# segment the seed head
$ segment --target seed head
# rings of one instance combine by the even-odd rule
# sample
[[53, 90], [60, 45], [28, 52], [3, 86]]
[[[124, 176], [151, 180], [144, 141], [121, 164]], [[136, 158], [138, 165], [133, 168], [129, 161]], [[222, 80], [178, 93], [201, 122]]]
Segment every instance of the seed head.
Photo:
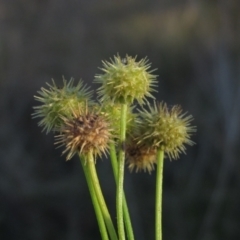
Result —
[[86, 155], [91, 151], [95, 157], [98, 155], [101, 157], [102, 153], [106, 154], [111, 136], [110, 130], [109, 128], [109, 124], [106, 118], [102, 116], [95, 112], [88, 112], [83, 113], [82, 111], [73, 111], [73, 118], [63, 118], [64, 122], [60, 134], [56, 136], [56, 144], [59, 144], [61, 146], [65, 146], [65, 151], [64, 149], [63, 154], [68, 152], [66, 160], [69, 160], [77, 153], [81, 155]]
[[52, 129], [55, 130], [61, 129], [60, 128], [63, 123], [63, 116], [67, 117], [71, 115], [71, 109], [79, 108], [79, 106], [84, 107], [89, 100], [91, 93], [85, 85], [84, 87], [81, 81], [75, 86], [73, 86], [75, 80], [71, 79], [68, 83], [63, 77], [63, 88], [58, 88], [53, 79], [51, 86], [48, 82], [47, 84], [49, 88], [47, 89], [41, 87], [41, 91], [38, 91], [39, 96], [34, 96], [35, 100], [39, 101], [42, 105], [34, 107], [35, 112], [32, 114], [33, 118], [37, 118], [37, 117], [41, 118], [40, 123], [39, 121], [39, 126], [43, 127], [43, 132], [45, 129], [48, 134]]
[[146, 169], [150, 175], [152, 170], [154, 170], [154, 165], [156, 162], [156, 157], [157, 149], [153, 147], [147, 145], [143, 143], [144, 144], [139, 144], [135, 141], [133, 140], [127, 145], [126, 150], [126, 155], [127, 163], [128, 167], [131, 172], [136, 168], [136, 172], [143, 170], [145, 173]]
[[[115, 138], [119, 137], [120, 133], [120, 127], [121, 111], [121, 105], [119, 104], [115, 104], [110, 101], [106, 101], [108, 102], [103, 102], [101, 106], [101, 114], [107, 117], [109, 120], [114, 138], [117, 137]], [[133, 128], [135, 124], [136, 114], [133, 113], [133, 108], [129, 107], [127, 112], [126, 127], [126, 134], [128, 135], [129, 133]]]
[[136, 99], [139, 103], [143, 103], [146, 97], [150, 97], [154, 98], [150, 92], [154, 91], [152, 87], [156, 86], [156, 76], [151, 73], [155, 70], [149, 70], [151, 65], [146, 58], [136, 62], [136, 57], [133, 58], [127, 55], [124, 59], [121, 59], [119, 55], [118, 56], [114, 56], [114, 60], [111, 59], [110, 62], [103, 61], [103, 68], [100, 69], [105, 73], [96, 75], [95, 80], [98, 83], [102, 84], [98, 91], [101, 101], [110, 100], [116, 103], [132, 103]]
[[192, 115], [187, 115], [187, 113], [182, 113], [182, 109], [178, 104], [169, 109], [166, 103], [161, 102], [159, 105], [154, 104], [154, 108], [149, 106], [149, 111], [144, 110], [139, 112], [142, 120], [140, 124], [141, 130], [143, 133], [140, 139], [139, 137], [139, 142], [143, 142], [147, 141], [151, 146], [159, 148], [166, 152], [170, 159], [175, 159], [179, 158], [179, 153], [186, 153], [186, 149], [185, 144], [190, 145], [194, 145], [194, 142], [190, 140], [190, 137], [193, 132], [196, 132], [196, 126], [190, 126], [190, 124], [193, 119]]

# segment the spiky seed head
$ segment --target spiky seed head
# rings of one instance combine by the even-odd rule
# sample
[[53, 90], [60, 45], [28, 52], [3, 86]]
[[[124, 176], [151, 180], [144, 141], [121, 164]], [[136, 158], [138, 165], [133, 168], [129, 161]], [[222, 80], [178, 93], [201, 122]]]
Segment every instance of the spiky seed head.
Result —
[[[107, 117], [109, 120], [114, 138], [118, 138], [120, 135], [120, 123], [119, 125], [121, 118], [121, 105], [117, 103], [115, 105], [113, 102], [109, 101], [104, 101], [101, 106], [101, 110], [100, 114], [101, 114]], [[126, 134], [128, 135], [131, 131], [135, 124], [135, 121], [137, 117], [137, 114], [133, 113], [133, 108], [131, 107], [129, 107], [127, 111], [126, 126]]]
[[111, 131], [108, 120], [104, 117], [95, 112], [88, 112], [83, 113], [82, 111], [75, 111], [71, 114], [75, 117], [71, 118], [63, 118], [64, 122], [60, 134], [56, 136], [56, 140], [55, 144], [57, 144], [60, 146], [65, 146], [65, 151], [64, 149], [63, 154], [68, 152], [66, 160], [69, 160], [77, 153], [85, 157], [89, 152], [92, 152], [96, 159], [97, 155], [101, 157], [103, 152], [105, 155], [111, 138]]
[[143, 143], [139, 145], [136, 141], [132, 140], [126, 147], [126, 155], [127, 163], [128, 167], [131, 172], [136, 168], [136, 172], [141, 171], [143, 170], [144, 172], [148, 171], [149, 175], [154, 170], [154, 166], [156, 162], [156, 156], [157, 150], [155, 147], [149, 146]]
[[196, 132], [196, 127], [190, 125], [193, 119], [192, 115], [187, 115], [187, 113], [182, 113], [182, 108], [178, 105], [168, 108], [166, 103], [161, 102], [161, 103], [157, 105], [155, 103], [153, 107], [149, 106], [149, 111], [145, 110], [139, 112], [142, 120], [140, 124], [141, 132], [142, 130], [143, 134], [139, 139], [139, 143], [140, 142], [148, 141], [149, 144], [162, 150], [168, 155], [170, 159], [175, 159], [179, 158], [179, 153], [186, 153], [186, 149], [185, 145], [193, 145], [194, 143], [190, 138], [193, 132]]
[[98, 91], [101, 101], [110, 100], [116, 103], [131, 103], [136, 99], [141, 105], [147, 97], [155, 97], [149, 92], [156, 91], [152, 88], [156, 86], [156, 77], [158, 76], [152, 74], [153, 70], [149, 70], [151, 65], [146, 58], [137, 61], [136, 57], [132, 57], [127, 55], [123, 59], [118, 55], [113, 57], [115, 58], [109, 62], [107, 61], [103, 61], [103, 68], [100, 69], [104, 72], [95, 76], [95, 82], [102, 84]]
[[63, 88], [58, 88], [52, 79], [52, 85], [47, 82], [48, 89], [43, 88], [39, 91], [37, 96], [34, 96], [35, 100], [36, 100], [42, 104], [34, 107], [34, 113], [32, 114], [33, 118], [41, 118], [40, 123], [39, 121], [39, 126], [43, 127], [43, 132], [45, 129], [48, 134], [52, 130], [56, 130], [60, 129], [63, 122], [63, 116], [67, 117], [71, 115], [71, 109], [78, 108], [80, 106], [85, 107], [86, 103], [90, 104], [90, 99], [91, 93], [86, 86], [83, 85], [82, 81], [79, 81], [75, 87], [73, 78], [68, 83], [63, 77]]

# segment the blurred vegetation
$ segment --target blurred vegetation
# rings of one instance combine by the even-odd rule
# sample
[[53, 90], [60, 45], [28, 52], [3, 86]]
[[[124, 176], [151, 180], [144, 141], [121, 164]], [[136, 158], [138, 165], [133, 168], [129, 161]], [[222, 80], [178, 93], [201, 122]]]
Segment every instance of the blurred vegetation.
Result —
[[[240, 235], [239, 189], [240, 185], [240, 164], [237, 157], [239, 153], [240, 111], [240, 2], [232, 0], [227, 1], [221, 0], [202, 1], [196, 0], [167, 1], [145, 0], [118, 1], [42, 0], [22, 0], [16, 1], [0, 0], [0, 107], [1, 111], [0, 124], [0, 236], [1, 240], [52, 239], [99, 239], [97, 225], [89, 195], [80, 165], [76, 158], [66, 163], [60, 149], [55, 150], [53, 143], [53, 136], [42, 134], [36, 120], [31, 120], [32, 106], [36, 105], [32, 97], [40, 87], [53, 78], [61, 85], [63, 75], [67, 78], [82, 79], [90, 85], [101, 64], [101, 60], [108, 59], [118, 53], [123, 56], [127, 54], [142, 57], [147, 56], [152, 63], [153, 68], [158, 68], [159, 82], [157, 98], [172, 104], [180, 104], [183, 108], [194, 116], [198, 131], [194, 138], [197, 145], [188, 150], [188, 154], [173, 162], [166, 160], [164, 178], [163, 219], [163, 239], [180, 240], [192, 239], [203, 240], [239, 239]], [[154, 200], [155, 172], [151, 175], [130, 173], [126, 171], [126, 192], [130, 207], [137, 240], [154, 238]], [[97, 163], [104, 190], [113, 215], [115, 214], [114, 183], [109, 163], [105, 160]]]

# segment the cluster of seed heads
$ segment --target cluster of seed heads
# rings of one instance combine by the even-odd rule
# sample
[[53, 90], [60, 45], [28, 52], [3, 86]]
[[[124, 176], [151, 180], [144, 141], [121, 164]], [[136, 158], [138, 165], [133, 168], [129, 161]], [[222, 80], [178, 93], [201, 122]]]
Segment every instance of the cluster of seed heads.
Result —
[[[71, 159], [75, 154], [86, 155], [90, 152], [97, 158], [107, 154], [110, 143], [118, 144], [117, 140], [120, 132], [121, 104], [126, 104], [132, 106], [135, 100], [142, 105], [143, 103], [147, 102], [147, 97], [153, 97], [152, 93], [157, 82], [156, 76], [151, 73], [155, 70], [150, 70], [151, 65], [146, 58], [139, 61], [134, 58], [127, 55], [123, 60], [120, 56], [115, 56], [113, 60], [103, 62], [102, 73], [95, 76], [95, 82], [102, 84], [98, 90], [100, 105], [95, 102], [91, 99], [91, 91], [80, 81], [75, 87], [73, 79], [68, 82], [63, 78], [63, 88], [58, 88], [53, 80], [52, 85], [48, 83], [48, 89], [42, 88], [34, 98], [42, 104], [35, 107], [33, 117], [37, 117], [41, 118], [39, 124], [47, 132], [54, 131], [56, 138], [56, 145], [65, 147], [63, 153], [67, 153], [66, 160]], [[190, 139], [192, 133], [196, 131], [196, 127], [189, 125], [193, 119], [192, 116], [182, 112], [181, 106], [176, 105], [169, 109], [166, 103], [162, 103], [158, 104], [154, 103], [153, 107], [148, 104], [148, 109], [142, 108], [137, 114], [132, 111], [132, 107], [128, 108], [127, 117], [127, 127], [126, 156], [129, 169], [139, 171], [143, 170], [150, 172], [153, 170], [156, 162], [156, 154], [158, 149], [163, 150], [170, 159], [177, 159], [180, 153], [185, 153], [186, 146], [195, 144]]]

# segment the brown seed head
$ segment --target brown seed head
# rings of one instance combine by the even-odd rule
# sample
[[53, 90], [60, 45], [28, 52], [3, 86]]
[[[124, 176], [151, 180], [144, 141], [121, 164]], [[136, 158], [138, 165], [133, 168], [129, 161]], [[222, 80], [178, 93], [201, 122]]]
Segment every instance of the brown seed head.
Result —
[[137, 144], [134, 140], [131, 144], [127, 145], [126, 152], [126, 156], [128, 167], [131, 172], [136, 168], [136, 172], [143, 170], [145, 173], [146, 169], [149, 173], [149, 175], [153, 169], [154, 171], [154, 165], [156, 162], [156, 152], [157, 152], [156, 148], [151, 147], [144, 144]]
[[99, 115], [95, 113], [87, 113], [85, 114], [77, 115], [72, 119], [64, 119], [65, 124], [62, 130], [60, 135], [56, 136], [57, 141], [56, 144], [65, 145], [66, 149], [62, 152], [64, 153], [68, 152], [66, 159], [69, 160], [77, 153], [82, 155], [86, 155], [87, 153], [92, 152], [94, 156], [99, 155], [100, 157], [102, 153], [106, 153], [111, 135], [109, 128], [109, 125], [107, 121], [104, 117]]

